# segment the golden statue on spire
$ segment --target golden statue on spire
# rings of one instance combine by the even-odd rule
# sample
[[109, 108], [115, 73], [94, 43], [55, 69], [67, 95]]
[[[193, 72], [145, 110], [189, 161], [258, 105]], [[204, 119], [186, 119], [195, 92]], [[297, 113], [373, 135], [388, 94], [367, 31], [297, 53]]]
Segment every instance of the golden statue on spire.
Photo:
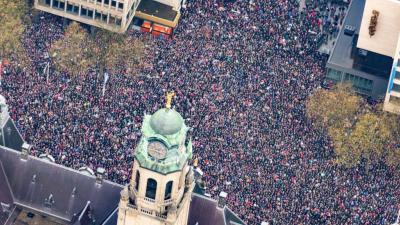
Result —
[[172, 101], [174, 96], [175, 96], [175, 92], [168, 92], [166, 96], [166, 108], [169, 109], [171, 108]]

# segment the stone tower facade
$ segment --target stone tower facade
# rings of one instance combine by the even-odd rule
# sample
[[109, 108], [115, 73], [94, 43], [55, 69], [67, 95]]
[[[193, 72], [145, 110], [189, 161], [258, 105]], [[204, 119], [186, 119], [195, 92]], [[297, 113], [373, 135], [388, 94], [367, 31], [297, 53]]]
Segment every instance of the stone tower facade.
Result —
[[174, 109], [162, 108], [152, 115], [145, 115], [142, 127], [142, 137], [137, 147], [134, 155], [135, 159], [132, 171], [132, 178], [129, 184], [121, 193], [121, 199], [119, 204], [118, 221], [118, 225], [187, 225], [192, 192], [194, 187], [194, 180], [192, 167], [188, 165], [188, 161], [192, 156], [192, 145], [191, 141], [187, 139], [186, 134], [189, 129], [185, 124], [183, 118]]

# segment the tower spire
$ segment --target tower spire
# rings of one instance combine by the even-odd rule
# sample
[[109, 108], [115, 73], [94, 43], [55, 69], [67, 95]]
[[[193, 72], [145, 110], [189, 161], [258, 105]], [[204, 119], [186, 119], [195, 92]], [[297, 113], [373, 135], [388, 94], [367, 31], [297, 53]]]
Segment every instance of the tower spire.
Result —
[[166, 96], [166, 108], [169, 109], [171, 108], [172, 101], [175, 95], [175, 92], [168, 92]]

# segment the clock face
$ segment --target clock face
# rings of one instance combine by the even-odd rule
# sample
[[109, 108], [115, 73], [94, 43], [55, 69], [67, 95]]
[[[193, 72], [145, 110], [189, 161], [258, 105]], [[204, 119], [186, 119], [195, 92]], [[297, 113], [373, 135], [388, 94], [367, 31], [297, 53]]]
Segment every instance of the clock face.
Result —
[[165, 158], [167, 153], [167, 149], [165, 146], [165, 145], [158, 141], [153, 141], [148, 144], [148, 149], [147, 147], [148, 153], [149, 155], [158, 160], [160, 160]]

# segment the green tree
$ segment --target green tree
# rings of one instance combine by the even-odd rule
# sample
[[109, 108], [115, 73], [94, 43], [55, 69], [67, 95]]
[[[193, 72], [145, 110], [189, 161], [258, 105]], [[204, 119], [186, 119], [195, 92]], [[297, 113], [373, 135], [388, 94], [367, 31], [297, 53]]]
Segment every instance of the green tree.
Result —
[[73, 22], [66, 29], [64, 37], [52, 44], [50, 51], [50, 55], [53, 57], [53, 61], [57, 69], [62, 72], [66, 72], [74, 76], [76, 76], [82, 72], [85, 72], [91, 66], [91, 62], [88, 60], [89, 54], [89, 46], [87, 45], [88, 39], [88, 35], [86, 31], [80, 27], [79, 23]]
[[352, 123], [354, 123], [356, 113], [359, 110], [362, 103], [362, 99], [358, 96], [354, 92], [351, 88], [351, 84], [339, 84], [331, 90], [320, 89], [316, 91], [313, 95], [308, 98], [306, 105], [307, 115], [313, 122], [316, 127], [321, 129], [322, 128], [336, 127], [351, 126]]
[[16, 62], [21, 63], [27, 63], [27, 58], [26, 53], [23, 47], [22, 40], [25, 27], [24, 21], [27, 17], [26, 13], [28, 8], [24, 0], [19, 0], [11, 1], [7, 0], [0, 0], [0, 60], [5, 59], [11, 60], [12, 63]]

